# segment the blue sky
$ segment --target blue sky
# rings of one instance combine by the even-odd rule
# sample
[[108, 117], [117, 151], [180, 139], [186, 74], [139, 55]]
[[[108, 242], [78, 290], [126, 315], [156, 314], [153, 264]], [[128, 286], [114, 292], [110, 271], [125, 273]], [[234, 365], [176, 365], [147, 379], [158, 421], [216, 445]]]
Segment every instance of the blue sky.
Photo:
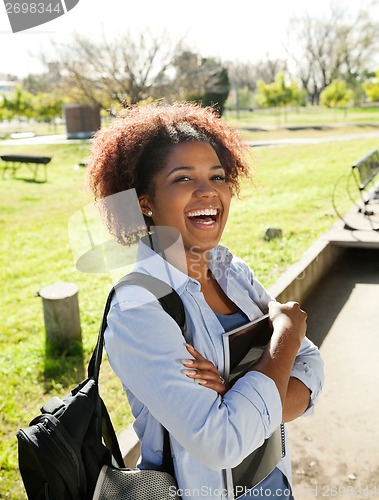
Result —
[[[281, 46], [286, 34], [289, 19], [296, 15], [300, 16], [306, 12], [315, 16], [322, 16], [324, 12], [329, 12], [331, 0], [268, 0], [264, 1], [250, 0], [191, 0], [187, 2], [175, 0], [144, 0], [140, 1], [118, 0], [79, 0], [79, 4], [63, 16], [38, 27], [22, 32], [13, 34], [4, 7], [0, 5], [0, 73], [12, 73], [21, 76], [31, 72], [39, 72], [43, 68], [36, 54], [42, 51], [48, 51], [52, 41], [69, 42], [72, 32], [80, 32], [96, 39], [104, 34], [109, 38], [115, 33], [124, 31], [139, 32], [148, 28], [153, 32], [158, 33], [167, 28], [174, 40], [184, 36], [188, 44], [205, 56], [220, 57], [225, 60], [260, 60], [267, 55], [274, 56], [283, 55]], [[338, 0], [338, 4], [354, 12], [360, 7], [368, 6], [371, 0]], [[372, 11], [373, 19], [379, 19], [379, 7]]]

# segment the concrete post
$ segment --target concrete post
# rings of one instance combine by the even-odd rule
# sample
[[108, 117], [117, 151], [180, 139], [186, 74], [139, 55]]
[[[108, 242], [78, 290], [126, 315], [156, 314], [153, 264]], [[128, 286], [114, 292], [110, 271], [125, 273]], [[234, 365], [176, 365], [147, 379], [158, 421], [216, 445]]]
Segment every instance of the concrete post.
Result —
[[74, 283], [60, 282], [48, 286], [38, 292], [38, 295], [42, 298], [44, 319], [47, 343], [59, 349], [65, 349], [71, 344], [76, 341], [81, 341], [81, 331], [78, 298], [78, 288]]

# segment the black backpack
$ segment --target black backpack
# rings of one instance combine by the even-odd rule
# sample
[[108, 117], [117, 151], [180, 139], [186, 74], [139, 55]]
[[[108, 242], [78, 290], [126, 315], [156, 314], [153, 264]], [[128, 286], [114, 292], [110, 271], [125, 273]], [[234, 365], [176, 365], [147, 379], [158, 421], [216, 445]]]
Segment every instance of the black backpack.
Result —
[[139, 273], [131, 273], [114, 286], [107, 297], [97, 343], [88, 367], [88, 378], [80, 383], [68, 394], [62, 398], [54, 397], [41, 407], [41, 414], [30, 422], [29, 427], [17, 431], [19, 467], [25, 489], [29, 500], [86, 500], [92, 498], [99, 474], [103, 465], [111, 465], [123, 468], [124, 464], [115, 432], [105, 405], [99, 394], [98, 383], [104, 343], [104, 334], [107, 324], [107, 318], [113, 294], [116, 288], [125, 283], [142, 286], [152, 292], [157, 298], [165, 311], [174, 318], [183, 331], [185, 319], [183, 304], [179, 296], [169, 285], [153, 277]]

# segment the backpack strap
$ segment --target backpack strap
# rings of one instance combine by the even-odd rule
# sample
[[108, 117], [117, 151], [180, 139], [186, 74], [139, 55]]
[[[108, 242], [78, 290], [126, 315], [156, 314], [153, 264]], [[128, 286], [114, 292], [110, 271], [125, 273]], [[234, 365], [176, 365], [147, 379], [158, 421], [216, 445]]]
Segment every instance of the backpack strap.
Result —
[[[159, 301], [162, 307], [177, 323], [183, 332], [185, 323], [185, 313], [183, 304], [177, 292], [169, 285], [163, 281], [152, 276], [137, 272], [133, 272], [122, 278], [110, 291], [107, 298], [105, 306], [96, 346], [91, 358], [88, 368], [88, 378], [93, 377], [98, 384], [104, 344], [104, 335], [107, 325], [107, 317], [109, 312], [112, 299], [116, 289], [124, 284], [141, 286], [153, 293]], [[120, 456], [117, 438], [115, 434], [103, 401], [101, 399], [102, 407], [102, 413], [105, 418], [105, 426], [107, 431], [104, 437], [106, 444], [111, 451], [118, 462], [120, 462]], [[174, 467], [170, 447], [169, 434], [166, 428], [163, 427], [164, 435], [163, 458], [162, 464], [159, 469], [175, 476]]]
[[127, 275], [117, 283], [116, 288], [125, 282], [131, 285], [135, 285], [144, 287], [156, 296], [164, 310], [175, 320], [183, 332], [185, 323], [185, 313], [183, 304], [177, 292], [169, 285], [163, 281], [150, 275], [143, 274], [143, 273], [134, 272]]
[[91, 357], [88, 368], [88, 378], [93, 377], [98, 383], [103, 352], [104, 342], [104, 334], [107, 327], [107, 317], [109, 312], [112, 299], [116, 289], [125, 284], [140, 286], [146, 289], [155, 295], [163, 308], [177, 323], [183, 333], [185, 322], [185, 313], [183, 304], [177, 292], [169, 285], [165, 282], [152, 276], [137, 272], [133, 272], [125, 276], [113, 286], [108, 295], [105, 305], [96, 346]]

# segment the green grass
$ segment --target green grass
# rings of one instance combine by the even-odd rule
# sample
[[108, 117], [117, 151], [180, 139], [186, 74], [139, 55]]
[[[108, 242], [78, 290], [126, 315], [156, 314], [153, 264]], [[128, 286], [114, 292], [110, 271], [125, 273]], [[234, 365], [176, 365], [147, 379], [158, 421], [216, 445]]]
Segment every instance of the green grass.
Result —
[[[273, 284], [287, 267], [299, 259], [310, 245], [337, 220], [332, 203], [332, 194], [336, 181], [344, 174], [348, 172], [353, 161], [358, 159], [376, 146], [376, 139], [359, 139], [342, 143], [266, 148], [256, 148], [255, 153], [255, 186], [245, 182], [240, 198], [234, 200], [223, 240], [232, 250], [248, 262], [265, 286]], [[282, 228], [283, 238], [265, 242], [263, 238], [266, 227]], [[344, 190], [337, 190], [337, 206], [341, 213], [345, 212], [351, 204]]]
[[[0, 497], [18, 499], [23, 498], [23, 489], [17, 469], [17, 454], [15, 432], [21, 426], [26, 426], [32, 417], [39, 413], [39, 405], [53, 395], [66, 393], [85, 376], [85, 367], [95, 343], [101, 312], [110, 280], [104, 276], [83, 274], [76, 270], [71, 252], [67, 225], [70, 215], [90, 201], [83, 187], [84, 169], [74, 169], [74, 165], [87, 156], [88, 145], [68, 145], [64, 146], [2, 148], [1, 152], [23, 153], [49, 155], [53, 158], [48, 167], [48, 183], [30, 182], [31, 173], [25, 168], [19, 170], [16, 178], [5, 178], [0, 181], [1, 205], [0, 213], [2, 301], [0, 307], [0, 377], [2, 392], [0, 403]], [[42, 305], [42, 299], [36, 296], [36, 291], [58, 281], [74, 282], [78, 285], [83, 341], [83, 357], [78, 353], [57, 358], [46, 352]], [[116, 413], [119, 429], [125, 426], [129, 420], [126, 405], [119, 405], [119, 400], [124, 398], [119, 384], [105, 362], [103, 371], [104, 387], [112, 414]], [[115, 408], [119, 406], [119, 417]]]
[[[86, 157], [89, 147], [85, 144], [76, 144], [51, 146], [5, 147], [0, 145], [0, 154], [22, 153], [48, 155], [53, 158], [48, 167], [48, 183], [32, 182], [30, 172], [25, 168], [20, 170], [15, 178], [0, 179], [1, 206], [0, 211], [0, 277], [3, 292], [0, 304], [0, 498], [20, 499], [25, 498], [17, 466], [17, 446], [15, 434], [19, 427], [24, 426], [39, 413], [39, 407], [50, 397], [66, 393], [85, 376], [86, 365], [95, 343], [105, 297], [111, 283], [107, 276], [80, 273], [75, 267], [71, 251], [67, 226], [70, 215], [90, 201], [83, 187], [84, 169], [73, 167]], [[249, 263], [265, 286], [269, 286], [336, 220], [331, 203], [331, 194], [335, 181], [350, 168], [351, 163], [378, 145], [376, 139], [359, 139], [345, 142], [311, 145], [255, 149], [256, 186], [244, 182], [240, 198], [234, 200], [223, 242]], [[46, 350], [41, 298], [35, 292], [56, 281], [68, 281], [78, 284], [82, 330], [83, 350], [68, 352], [64, 356], [56, 357]], [[132, 420], [120, 385], [107, 364], [103, 363], [101, 384], [103, 395], [118, 433]], [[262, 237], [266, 226], [280, 227], [283, 231], [283, 239], [266, 242]], [[350, 203], [341, 195], [340, 204], [346, 210]]]
[[241, 111], [238, 118], [237, 111], [227, 111], [226, 116], [227, 120], [234, 126], [239, 127], [254, 127], [258, 128], [265, 127], [286, 127], [326, 125], [340, 125], [370, 123], [377, 123], [379, 116], [378, 107], [335, 109], [330, 109], [320, 106], [309, 106], [296, 108], [288, 107], [283, 109], [277, 108], [257, 109], [252, 112], [248, 111]]

